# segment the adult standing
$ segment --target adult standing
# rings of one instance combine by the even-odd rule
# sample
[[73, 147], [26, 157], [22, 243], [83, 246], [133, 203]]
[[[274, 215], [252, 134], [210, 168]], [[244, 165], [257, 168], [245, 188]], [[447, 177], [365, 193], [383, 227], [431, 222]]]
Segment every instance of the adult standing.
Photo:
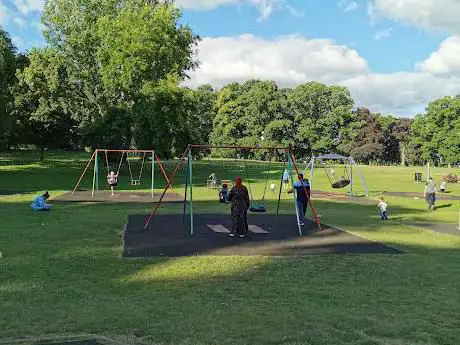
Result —
[[296, 190], [296, 204], [299, 216], [300, 225], [305, 225], [304, 220], [305, 222], [305, 216], [307, 209], [311, 191], [310, 186], [308, 179], [304, 181], [304, 175], [299, 173], [298, 177], [298, 181], [295, 182], [292, 189], [287, 192], [292, 193]]
[[237, 234], [241, 238], [245, 237], [248, 231], [247, 214], [248, 210], [250, 206], [250, 202], [248, 190], [242, 183], [242, 178], [238, 176], [235, 180], [235, 186], [231, 190], [228, 196], [228, 199], [231, 203], [231, 211], [232, 223], [230, 236], [234, 238]]
[[427, 182], [425, 188], [424, 192], [424, 196], [430, 210], [434, 210], [435, 206], [436, 197], [436, 193], [437, 189], [436, 190], [436, 185], [432, 178], [430, 177]]

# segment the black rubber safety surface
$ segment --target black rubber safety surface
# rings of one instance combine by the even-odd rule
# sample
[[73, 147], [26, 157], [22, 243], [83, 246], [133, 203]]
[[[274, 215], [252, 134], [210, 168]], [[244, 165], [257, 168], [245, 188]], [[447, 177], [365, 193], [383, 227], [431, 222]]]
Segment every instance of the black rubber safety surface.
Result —
[[123, 257], [156, 257], [160, 256], [173, 257], [201, 255], [251, 255], [274, 256], [287, 256], [325, 254], [344, 254], [348, 253], [371, 254], [377, 253], [394, 254], [403, 253], [398, 250], [323, 224], [322, 230], [318, 231], [315, 223], [309, 222], [302, 228], [304, 235], [299, 237], [296, 217], [291, 215], [282, 215], [278, 216], [265, 214], [249, 215], [248, 222], [251, 230], [246, 238], [232, 238], [227, 234], [232, 224], [229, 215], [196, 214], [194, 219], [195, 229], [195, 236], [190, 235], [190, 219], [177, 214], [171, 215], [164, 215], [158, 214], [153, 217], [149, 229], [143, 230], [147, 215], [130, 215], [123, 237]]

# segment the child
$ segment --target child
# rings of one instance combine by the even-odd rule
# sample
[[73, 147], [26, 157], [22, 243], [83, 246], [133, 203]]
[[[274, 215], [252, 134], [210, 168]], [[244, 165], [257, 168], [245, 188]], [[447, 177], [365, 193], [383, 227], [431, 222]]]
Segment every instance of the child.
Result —
[[223, 184], [222, 188], [219, 193], [219, 202], [222, 203], [228, 203], [228, 186], [227, 184]]
[[289, 183], [289, 173], [287, 169], [285, 169], [283, 173], [283, 182], [284, 190], [287, 190]]
[[446, 182], [447, 181], [443, 180], [440, 185], [440, 191], [441, 193], [445, 193]]
[[39, 196], [36, 197], [33, 201], [31, 205], [32, 210], [35, 211], [49, 211], [51, 206], [52, 205], [47, 204], [46, 201], [50, 196], [48, 192], [45, 192], [43, 195]]
[[382, 196], [382, 198], [379, 199], [378, 207], [380, 212], [381, 218], [383, 220], [388, 220], [387, 213], [387, 205]]
[[118, 186], [117, 185], [118, 174], [115, 174], [112, 170], [107, 177], [107, 180], [111, 188], [111, 195], [114, 196], [114, 187]]

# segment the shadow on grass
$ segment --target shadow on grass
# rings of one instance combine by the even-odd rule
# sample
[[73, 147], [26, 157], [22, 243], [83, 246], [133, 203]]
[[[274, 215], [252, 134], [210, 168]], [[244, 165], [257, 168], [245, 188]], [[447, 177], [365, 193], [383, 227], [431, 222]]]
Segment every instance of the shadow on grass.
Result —
[[[458, 312], [460, 307], [456, 287], [460, 285], [459, 259], [460, 255], [458, 242], [438, 244], [439, 239], [426, 232], [404, 229], [396, 222], [394, 233], [390, 223], [380, 222], [375, 206], [347, 204], [318, 200], [317, 206], [329, 219], [344, 228], [379, 233], [388, 233], [390, 238], [406, 231], [412, 242], [403, 245], [409, 255], [341, 255], [278, 259], [266, 257], [202, 257], [125, 260], [120, 259], [122, 230], [128, 214], [145, 214], [151, 209], [137, 205], [65, 204], [46, 214], [33, 214], [25, 203], [2, 204], [0, 241], [4, 255], [0, 285], [0, 302], [2, 309], [0, 320], [0, 337], [70, 332], [134, 334], [156, 343], [207, 344], [280, 344], [311, 343], [317, 345], [370, 343], [459, 343]], [[197, 208], [207, 212], [228, 215], [228, 209], [212, 202], [197, 202]], [[293, 215], [292, 200], [283, 202], [282, 213]], [[405, 211], [422, 215], [423, 211], [399, 208], [402, 217]], [[160, 210], [180, 214], [180, 206]], [[434, 321], [442, 317], [442, 328]], [[268, 203], [271, 210], [276, 203]]]

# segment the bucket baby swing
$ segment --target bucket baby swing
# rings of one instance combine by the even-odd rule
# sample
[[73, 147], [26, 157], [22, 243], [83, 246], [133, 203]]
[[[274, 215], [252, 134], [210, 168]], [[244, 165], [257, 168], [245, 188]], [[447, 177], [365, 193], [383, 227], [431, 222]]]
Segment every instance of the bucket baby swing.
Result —
[[[326, 154], [319, 156], [313, 156], [307, 166], [304, 173], [306, 175], [310, 169], [310, 185], [313, 186], [313, 181], [314, 169], [318, 167], [318, 166], [324, 170], [330, 184], [333, 189], [342, 189], [349, 186], [348, 194], [353, 195], [354, 181], [353, 171], [357, 171], [364, 190], [365, 197], [368, 197], [368, 189], [363, 175], [352, 157], [347, 157], [337, 154]], [[337, 161], [343, 165], [343, 169], [342, 173], [338, 175], [335, 168], [326, 162]]]
[[250, 198], [250, 206], [249, 211], [255, 213], [266, 213], [266, 204], [265, 199], [267, 188], [269, 181], [271, 166], [272, 160], [269, 158], [268, 163], [265, 169], [264, 186], [262, 197], [259, 199], [254, 199], [254, 194], [252, 190], [249, 173], [244, 155], [243, 156], [243, 162], [245, 171], [247, 186], [248, 184], [248, 190]]

